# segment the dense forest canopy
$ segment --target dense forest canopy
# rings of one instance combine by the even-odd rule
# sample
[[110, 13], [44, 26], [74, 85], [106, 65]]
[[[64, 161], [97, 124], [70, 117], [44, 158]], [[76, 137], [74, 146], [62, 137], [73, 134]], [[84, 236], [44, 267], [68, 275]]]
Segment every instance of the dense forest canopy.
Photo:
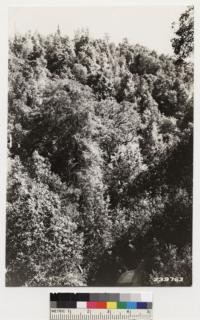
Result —
[[[7, 197], [7, 285], [47, 286], [76, 285], [114, 285], [122, 272], [133, 269], [147, 256], [148, 262], [141, 285], [153, 285], [155, 277], [176, 275], [185, 278], [181, 284], [170, 282], [165, 285], [191, 285], [192, 193], [193, 76], [193, 63], [185, 60], [186, 54], [181, 54], [182, 59], [157, 53], [139, 45], [132, 45], [126, 38], [119, 44], [112, 43], [109, 39], [92, 39], [87, 30], [77, 32], [72, 40], [58, 29], [54, 34], [44, 36], [39, 33], [16, 34], [9, 42], [9, 85], [8, 108], [9, 167]], [[177, 38], [172, 42], [178, 56], [182, 50]]]

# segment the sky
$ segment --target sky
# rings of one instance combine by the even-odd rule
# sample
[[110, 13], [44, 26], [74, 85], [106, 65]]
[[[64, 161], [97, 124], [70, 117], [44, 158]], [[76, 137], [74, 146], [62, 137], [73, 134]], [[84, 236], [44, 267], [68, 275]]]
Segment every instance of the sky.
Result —
[[83, 28], [88, 28], [90, 35], [94, 38], [101, 38], [108, 34], [111, 41], [118, 43], [124, 38], [128, 38], [129, 42], [133, 44], [138, 43], [158, 52], [158, 53], [173, 54], [170, 39], [173, 37], [172, 22], [178, 22], [181, 13], [185, 11], [187, 7], [182, 5], [160, 6], [140, 6], [121, 7], [15, 7], [9, 8], [9, 35], [11, 36], [16, 32], [24, 33], [30, 30], [33, 32], [38, 31], [42, 34], [47, 34], [55, 32], [59, 24], [62, 35], [67, 35], [72, 38], [76, 30]]

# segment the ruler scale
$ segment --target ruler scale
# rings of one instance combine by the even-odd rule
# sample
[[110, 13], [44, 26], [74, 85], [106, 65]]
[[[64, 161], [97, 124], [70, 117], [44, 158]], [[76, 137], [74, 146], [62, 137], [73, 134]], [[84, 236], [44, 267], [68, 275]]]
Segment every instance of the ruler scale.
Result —
[[152, 294], [148, 292], [143, 293], [127, 294], [96, 293], [77, 293], [79, 294], [71, 293], [50, 293], [50, 320], [152, 320]]
[[149, 310], [144, 310], [140, 311], [136, 310], [131, 310], [130, 312], [126, 313], [126, 311], [113, 310], [109, 313], [108, 314], [106, 310], [100, 310], [98, 309], [94, 310], [90, 310], [87, 312], [84, 310], [73, 309], [71, 313], [70, 311], [72, 310], [62, 309], [51, 309], [50, 314], [50, 319], [53, 320], [119, 320], [139, 320], [137, 319], [144, 320], [148, 320], [152, 319], [152, 312]]

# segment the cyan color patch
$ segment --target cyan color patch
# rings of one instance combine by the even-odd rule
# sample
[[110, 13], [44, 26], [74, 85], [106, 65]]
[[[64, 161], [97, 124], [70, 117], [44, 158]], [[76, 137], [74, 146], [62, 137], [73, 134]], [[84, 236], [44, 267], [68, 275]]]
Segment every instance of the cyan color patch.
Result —
[[137, 309], [137, 302], [127, 302], [127, 309]]

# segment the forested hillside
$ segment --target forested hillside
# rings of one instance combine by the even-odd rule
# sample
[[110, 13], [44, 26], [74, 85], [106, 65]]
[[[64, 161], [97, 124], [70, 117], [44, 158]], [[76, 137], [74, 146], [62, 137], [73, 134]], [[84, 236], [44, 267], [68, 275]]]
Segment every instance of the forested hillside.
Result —
[[[72, 40], [58, 29], [55, 33], [45, 36], [38, 33], [16, 34], [9, 42], [8, 150], [9, 162], [7, 199], [7, 242], [6, 246], [7, 286], [47, 286], [116, 285], [118, 277], [127, 270], [133, 270], [145, 260], [141, 285], [191, 285], [192, 188], [193, 78], [193, 64], [189, 61], [157, 53], [139, 45], [132, 45], [127, 39], [116, 45], [108, 39], [92, 39], [87, 30], [76, 33]], [[170, 279], [166, 282], [161, 277], [178, 277], [178, 280]]]

